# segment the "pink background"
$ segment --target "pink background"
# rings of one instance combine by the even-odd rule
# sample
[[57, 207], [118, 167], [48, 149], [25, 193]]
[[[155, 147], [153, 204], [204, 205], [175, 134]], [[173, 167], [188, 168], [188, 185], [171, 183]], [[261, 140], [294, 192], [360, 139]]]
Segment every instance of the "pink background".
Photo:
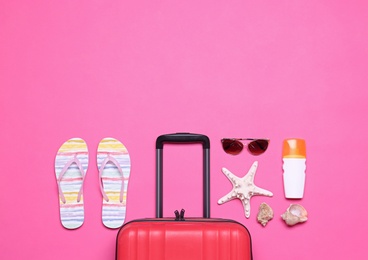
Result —
[[[109, 230], [101, 224], [102, 197], [99, 191], [96, 151], [99, 141], [105, 137], [115, 137], [126, 145], [131, 155], [132, 169], [129, 188], [127, 220], [154, 216], [155, 139], [161, 134], [183, 131], [207, 134], [211, 140], [211, 217], [232, 218], [247, 226], [252, 235], [254, 260], [283, 259], [362, 259], [366, 259], [368, 181], [367, 126], [368, 6], [366, 1], [81, 1], [4, 1], [0, 3], [0, 106], [1, 138], [0, 153], [1, 163], [0, 186], [0, 259], [114, 259], [116, 230]], [[70, 231], [63, 228], [59, 222], [58, 196], [54, 168], [54, 158], [61, 144], [71, 137], [81, 137], [88, 143], [90, 159], [85, 185], [85, 223], [80, 229]], [[201, 149], [199, 145], [180, 146], [168, 144], [165, 148], [165, 216], [172, 216], [175, 209], [186, 208], [186, 216], [199, 216], [201, 212]], [[285, 199], [283, 192], [281, 151], [283, 138], [302, 137], [307, 141], [307, 175], [305, 196], [300, 202], [309, 212], [309, 222], [290, 228], [279, 218], [292, 201]], [[258, 186], [273, 191], [274, 197], [253, 197], [251, 218], [245, 219], [240, 201], [232, 201], [220, 206], [216, 201], [231, 189], [231, 184], [221, 172], [221, 166], [242, 177], [256, 159], [260, 162], [255, 181]], [[269, 137], [272, 143], [265, 154], [255, 157], [246, 152], [233, 157], [224, 153], [220, 145], [221, 137]], [[266, 202], [274, 208], [275, 218], [264, 228], [256, 222], [256, 213], [260, 202]]]

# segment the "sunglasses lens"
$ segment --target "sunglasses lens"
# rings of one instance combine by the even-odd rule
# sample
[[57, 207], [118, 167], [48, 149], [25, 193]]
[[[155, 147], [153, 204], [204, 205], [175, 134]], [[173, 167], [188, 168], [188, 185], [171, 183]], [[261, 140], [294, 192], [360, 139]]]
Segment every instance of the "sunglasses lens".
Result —
[[269, 142], [267, 141], [269, 140], [258, 139], [260, 140], [255, 140], [249, 143], [248, 146], [249, 152], [254, 155], [259, 155], [263, 153], [267, 150]]
[[223, 148], [226, 153], [234, 155], [238, 155], [242, 150], [243, 148], [243, 144], [240, 142], [236, 140], [228, 139], [222, 139], [222, 144]]

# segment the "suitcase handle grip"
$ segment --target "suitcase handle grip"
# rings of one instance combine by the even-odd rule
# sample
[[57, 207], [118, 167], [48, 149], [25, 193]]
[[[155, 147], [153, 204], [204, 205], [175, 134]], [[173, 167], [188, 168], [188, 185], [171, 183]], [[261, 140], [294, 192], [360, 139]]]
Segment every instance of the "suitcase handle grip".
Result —
[[204, 135], [200, 134], [184, 133], [177, 133], [173, 134], [168, 134], [159, 136], [156, 141], [156, 149], [163, 149], [163, 145], [165, 142], [168, 143], [197, 143], [201, 142], [203, 145], [203, 149], [209, 149], [210, 147], [210, 142], [208, 137]]
[[168, 134], [159, 136], [156, 141], [156, 218], [163, 218], [163, 153], [163, 143], [202, 143], [203, 147], [203, 218], [210, 218], [210, 163], [209, 158], [210, 142], [208, 137], [204, 135], [199, 134], [185, 133], [177, 133], [173, 134]]

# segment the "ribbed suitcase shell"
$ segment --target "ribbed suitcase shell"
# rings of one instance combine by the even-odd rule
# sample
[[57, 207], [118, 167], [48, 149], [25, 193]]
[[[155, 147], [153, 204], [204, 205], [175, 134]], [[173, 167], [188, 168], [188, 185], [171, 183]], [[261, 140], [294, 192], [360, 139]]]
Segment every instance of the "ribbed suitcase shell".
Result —
[[172, 219], [163, 218], [159, 219], [147, 219], [135, 220], [124, 225], [120, 230], [117, 237], [116, 256], [116, 260], [252, 260], [251, 238], [247, 229], [242, 225], [236, 221], [223, 219], [215, 219], [189, 218], [182, 221], [176, 221]]

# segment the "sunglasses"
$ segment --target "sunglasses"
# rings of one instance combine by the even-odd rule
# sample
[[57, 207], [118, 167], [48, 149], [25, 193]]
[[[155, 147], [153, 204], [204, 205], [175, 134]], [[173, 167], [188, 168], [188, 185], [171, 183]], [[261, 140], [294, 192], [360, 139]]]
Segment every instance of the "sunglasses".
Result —
[[242, 142], [246, 142], [248, 151], [253, 155], [258, 155], [262, 154], [267, 150], [269, 143], [269, 139], [264, 139], [242, 138], [224, 138], [220, 141], [222, 142], [222, 146], [225, 152], [232, 155], [237, 155], [242, 151], [244, 146]]

